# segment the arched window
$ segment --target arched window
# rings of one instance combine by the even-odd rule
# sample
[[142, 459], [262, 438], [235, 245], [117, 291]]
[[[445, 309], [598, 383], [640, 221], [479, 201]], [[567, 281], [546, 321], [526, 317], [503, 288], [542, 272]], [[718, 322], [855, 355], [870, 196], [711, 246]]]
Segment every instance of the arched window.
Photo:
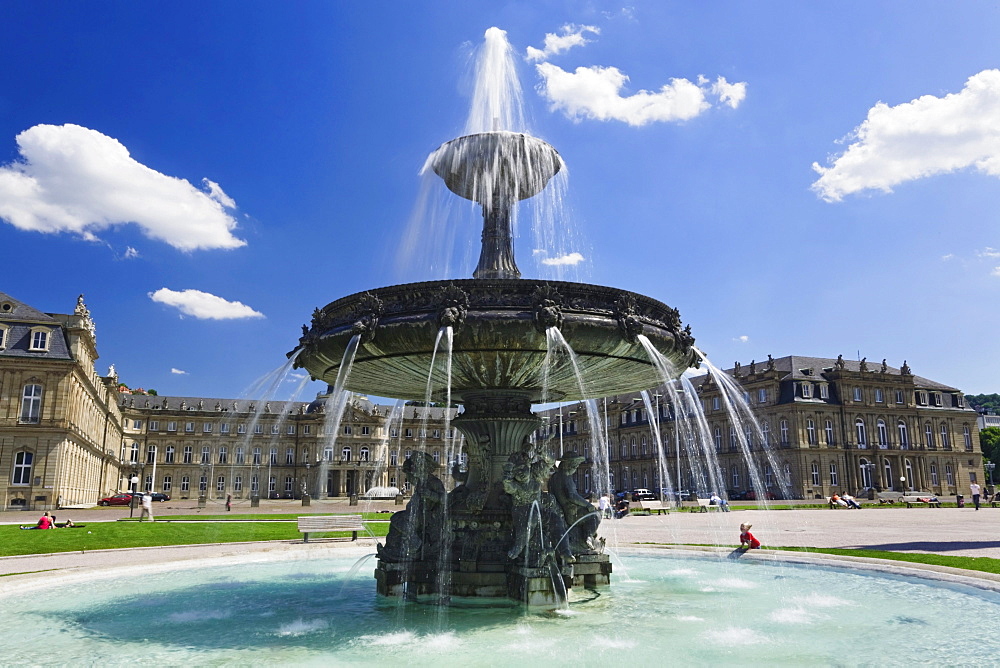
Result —
[[624, 459], [628, 457], [628, 447], [627, 440], [623, 438], [621, 442], [621, 457]]
[[29, 485], [31, 480], [33, 457], [33, 453], [25, 451], [15, 453], [12, 480], [12, 485]]
[[638, 453], [637, 448], [635, 437], [632, 437], [630, 443], [631, 454], [633, 458], [637, 457]]
[[329, 462], [333, 460], [334, 449], [332, 445], [328, 445], [324, 447], [323, 456], [323, 461]]
[[859, 462], [860, 466], [862, 485], [865, 488], [870, 488], [874, 487], [872, 479], [872, 475], [873, 469], [871, 468], [869, 460], [863, 458]]
[[788, 422], [786, 419], [782, 419], [779, 424], [780, 434], [780, 441], [783, 446], [786, 446], [790, 443], [789, 438], [789, 433]]
[[951, 463], [945, 465], [945, 470], [946, 480], [948, 485], [955, 485], [953, 471]]
[[904, 462], [904, 466], [906, 482], [906, 489], [914, 489], [913, 471], [912, 462], [907, 458]]
[[165, 463], [172, 464], [175, 460], [175, 447], [172, 445], [168, 445], [165, 452]]
[[269, 465], [277, 465], [277, 460], [278, 450], [276, 447], [272, 447], [269, 452]]
[[867, 440], [867, 434], [865, 422], [862, 418], [857, 418], [855, 423], [857, 444], [859, 448], [867, 448], [868, 443]]
[[[360, 461], [365, 462], [369, 461], [370, 455], [370, 450], [366, 445], [360, 448], [359, 457]], [[438, 455], [437, 451], [435, 451], [435, 455]]]
[[770, 439], [770, 433], [769, 422], [765, 421], [762, 421], [762, 430], [763, 446], [768, 448], [771, 444]]
[[648, 446], [646, 437], [642, 435], [640, 442], [641, 453], [643, 457], [648, 456]]
[[818, 462], [811, 462], [811, 471], [812, 485], [818, 487], [820, 484], [820, 470]]
[[832, 445], [836, 444], [833, 424], [833, 421], [828, 418], [825, 422], [824, 428], [826, 443], [828, 445]]
[[773, 471], [771, 466], [767, 465], [765, 468], [765, 486], [770, 488], [773, 484]]
[[901, 449], [909, 449], [910, 446], [907, 426], [905, 420], [898, 420], [897, 427], [899, 441]]
[[287, 447], [286, 450], [286, 465], [294, 465], [294, 454], [295, 452], [293, 447]]
[[747, 423], [744, 428], [744, 433], [746, 444], [749, 449], [753, 449], [754, 445], [753, 432], [752, 424]]
[[835, 462], [831, 462], [829, 467], [830, 483], [833, 487], [839, 485], [838, 467]]
[[948, 428], [946, 423], [942, 422], [940, 428], [941, 444], [943, 448], [948, 449], [950, 448], [950, 436]]
[[889, 489], [897, 490], [896, 483], [892, 471], [892, 466], [890, 461], [886, 459], [884, 462], [884, 478], [889, 488]]
[[351, 462], [351, 450], [350, 446], [344, 446], [342, 449], [341, 460], [344, 462]]
[[722, 450], [722, 441], [721, 428], [717, 426], [714, 429], [714, 434], [715, 448], [718, 453]]
[[20, 420], [21, 423], [37, 424], [40, 420], [40, 413], [42, 397], [42, 386], [37, 384], [29, 384], [24, 386], [22, 397], [22, 402]]
[[734, 426], [730, 425], [729, 430], [729, 439], [730, 451], [736, 451], [738, 446], [737, 438], [737, 434], [736, 430]]
[[782, 469], [782, 477], [781, 484], [786, 487], [791, 486], [792, 478], [792, 474], [791, 467], [789, 463], [784, 463]]
[[132, 463], [137, 463], [139, 456], [139, 445], [137, 442], [133, 442], [130, 448], [130, 452], [129, 461]]
[[931, 481], [932, 485], [936, 486], [939, 484], [938, 469], [936, 463], [930, 463], [930, 469]]
[[[806, 425], [807, 437], [807, 441], [809, 445], [817, 445], [816, 429], [814, 419], [808, 419]], [[818, 475], [818, 464], [817, 466], [817, 477]]]
[[878, 445], [880, 449], [884, 449], [888, 448], [888, 439], [886, 423], [883, 419], [877, 419]]
[[733, 488], [735, 490], [741, 490], [741, 485], [740, 483], [741, 479], [740, 472], [737, 464], [731, 465], [731, 472]]
[[926, 447], [931, 448], [936, 448], [933, 430], [931, 425], [928, 421], [924, 426], [925, 441]]

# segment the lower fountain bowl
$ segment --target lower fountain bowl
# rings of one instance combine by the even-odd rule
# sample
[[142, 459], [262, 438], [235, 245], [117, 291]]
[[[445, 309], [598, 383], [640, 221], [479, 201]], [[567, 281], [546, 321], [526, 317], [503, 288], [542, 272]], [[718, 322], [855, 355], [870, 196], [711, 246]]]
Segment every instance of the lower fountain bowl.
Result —
[[[431, 362], [440, 330], [450, 325], [453, 332], [451, 388], [452, 401], [461, 402], [464, 394], [493, 390], [515, 390], [528, 394], [533, 401], [575, 400], [606, 396], [654, 386], [664, 381], [639, 339], [642, 334], [670, 361], [677, 375], [696, 362], [690, 328], [682, 329], [678, 312], [659, 301], [628, 291], [580, 283], [517, 279], [469, 279], [414, 283], [381, 288], [345, 297], [315, 311], [311, 328], [304, 328], [295, 367], [305, 368], [315, 378], [334, 384], [344, 360], [344, 353], [355, 335], [360, 340], [345, 388], [355, 392], [416, 401], [425, 400], [429, 376], [433, 400], [443, 401], [447, 382], [445, 345], [440, 345], [432, 373]], [[549, 352], [546, 330], [556, 326], [576, 355], [575, 365], [567, 356]], [[546, 354], [556, 354], [546, 365]]]

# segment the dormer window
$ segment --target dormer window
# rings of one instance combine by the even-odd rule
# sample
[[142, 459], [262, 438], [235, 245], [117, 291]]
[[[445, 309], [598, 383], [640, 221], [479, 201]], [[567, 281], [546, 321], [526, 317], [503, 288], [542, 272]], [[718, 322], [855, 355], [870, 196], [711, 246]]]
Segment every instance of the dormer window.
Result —
[[0, 313], [11, 313], [14, 308], [13, 304], [7, 301], [2, 301], [4, 302], [0, 302]]
[[49, 346], [49, 335], [50, 331], [46, 328], [37, 327], [31, 329], [29, 351], [47, 351]]
[[801, 383], [801, 393], [803, 398], [812, 398], [812, 384], [807, 382]]
[[8, 328], [6, 325], [0, 324], [0, 350], [5, 349], [7, 345], [8, 333]]

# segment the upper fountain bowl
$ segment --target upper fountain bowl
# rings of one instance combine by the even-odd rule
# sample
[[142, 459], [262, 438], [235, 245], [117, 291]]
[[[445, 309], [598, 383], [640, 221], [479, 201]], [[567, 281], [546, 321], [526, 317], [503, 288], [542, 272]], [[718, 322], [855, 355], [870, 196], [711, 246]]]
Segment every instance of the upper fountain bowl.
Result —
[[[354, 392], [423, 402], [430, 385], [434, 401], [444, 401], [449, 379], [446, 370], [446, 348], [442, 343], [435, 358], [435, 341], [442, 326], [453, 329], [451, 400], [461, 402], [464, 396], [489, 391], [517, 392], [536, 402], [596, 398], [655, 386], [664, 382], [640, 340], [642, 334], [670, 361], [676, 376], [695, 363], [690, 327], [682, 328], [678, 312], [659, 301], [624, 290], [578, 283], [517, 279], [468, 279], [414, 283], [381, 288], [339, 299], [314, 313], [312, 327], [305, 329], [295, 366], [307, 369], [314, 378], [335, 384], [351, 339], [357, 335], [360, 342], [344, 387]], [[557, 327], [576, 355], [575, 366], [564, 355], [545, 363], [549, 345], [546, 330]]]
[[563, 163], [557, 151], [548, 143], [529, 135], [506, 131], [495, 131], [459, 137], [444, 144], [428, 156], [425, 168], [429, 167], [442, 178], [453, 193], [488, 207], [498, 200], [510, 202], [530, 198], [542, 191], [552, 177], [560, 171]]

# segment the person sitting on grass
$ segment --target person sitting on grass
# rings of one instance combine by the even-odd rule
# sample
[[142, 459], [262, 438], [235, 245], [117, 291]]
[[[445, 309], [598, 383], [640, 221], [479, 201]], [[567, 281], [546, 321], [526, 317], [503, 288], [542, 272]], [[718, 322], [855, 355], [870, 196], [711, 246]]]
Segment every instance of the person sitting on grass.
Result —
[[50, 529], [54, 528], [54, 519], [47, 510], [38, 521], [36, 525], [31, 527], [25, 526], [20, 526], [20, 529], [24, 530], [41, 529]]

